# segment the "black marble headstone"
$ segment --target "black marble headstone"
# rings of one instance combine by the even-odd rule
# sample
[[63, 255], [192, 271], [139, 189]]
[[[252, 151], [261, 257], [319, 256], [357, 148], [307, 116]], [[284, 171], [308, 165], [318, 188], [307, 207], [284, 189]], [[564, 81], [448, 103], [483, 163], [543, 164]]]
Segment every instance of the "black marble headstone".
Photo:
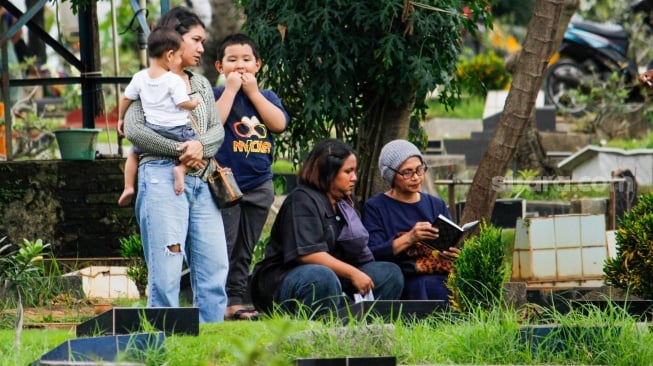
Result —
[[171, 334], [199, 335], [199, 309], [194, 307], [166, 308], [146, 308], [116, 307], [80, 324], [76, 328], [77, 337], [87, 336], [108, 335], [128, 334], [136, 332], [142, 332], [146, 327], [147, 323], [156, 330], [165, 332], [167, 336]]

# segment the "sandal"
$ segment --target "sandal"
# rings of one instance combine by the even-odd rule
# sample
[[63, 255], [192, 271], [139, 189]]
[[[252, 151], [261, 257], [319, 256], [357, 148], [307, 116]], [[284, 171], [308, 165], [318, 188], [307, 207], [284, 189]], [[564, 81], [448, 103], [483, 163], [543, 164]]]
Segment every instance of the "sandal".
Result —
[[244, 308], [236, 311], [230, 316], [225, 318], [225, 320], [233, 321], [244, 320], [258, 320], [259, 318], [259, 313], [254, 309], [250, 309]]

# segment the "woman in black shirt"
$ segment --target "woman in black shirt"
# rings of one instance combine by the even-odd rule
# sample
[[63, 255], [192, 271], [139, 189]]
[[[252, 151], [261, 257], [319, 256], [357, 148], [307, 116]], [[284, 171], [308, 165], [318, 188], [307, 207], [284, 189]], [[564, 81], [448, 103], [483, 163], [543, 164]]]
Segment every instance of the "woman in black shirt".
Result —
[[362, 224], [354, 207], [352, 195], [356, 180], [357, 158], [350, 146], [336, 139], [327, 139], [316, 145], [299, 170], [299, 186], [287, 196], [274, 222], [264, 259], [255, 266], [252, 282], [252, 299], [257, 309], [266, 312], [272, 311], [277, 303], [282, 310], [294, 313], [301, 311], [318, 316], [327, 315], [343, 305], [344, 293], [350, 297], [356, 294], [367, 295], [371, 292], [374, 299], [394, 300], [400, 297], [403, 287], [403, 277], [398, 265], [388, 262], [376, 262], [367, 246], [368, 233]]

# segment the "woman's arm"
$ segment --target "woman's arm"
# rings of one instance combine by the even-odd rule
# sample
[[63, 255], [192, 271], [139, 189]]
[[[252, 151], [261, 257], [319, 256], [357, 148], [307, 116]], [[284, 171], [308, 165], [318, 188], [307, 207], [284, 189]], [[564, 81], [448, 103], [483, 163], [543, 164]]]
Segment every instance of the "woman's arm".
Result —
[[396, 255], [399, 254], [412, 247], [417, 243], [426, 239], [436, 239], [438, 236], [438, 230], [428, 221], [416, 221], [410, 229], [398, 228], [391, 219], [397, 214], [393, 212], [392, 206], [386, 206], [383, 200], [371, 199], [365, 203], [362, 222], [368, 231], [370, 236], [368, 245], [374, 254], [377, 260], [394, 260]]
[[[210, 82], [204, 77], [200, 75], [193, 75], [191, 78], [191, 86], [197, 93], [203, 102], [192, 112], [195, 117], [197, 122], [200, 126], [201, 132], [200, 141], [204, 147], [203, 158], [212, 158], [217, 152], [224, 140], [224, 129], [217, 112], [215, 100]], [[200, 114], [198, 109], [203, 109]]]
[[316, 252], [298, 258], [298, 261], [305, 264], [318, 264], [329, 268], [335, 272], [340, 277], [349, 279], [360, 294], [365, 294], [374, 289], [374, 284], [369, 276], [355, 267], [332, 256], [326, 252]]
[[180, 146], [179, 142], [164, 137], [154, 131], [146, 126], [144, 114], [140, 100], [135, 100], [130, 104], [125, 113], [124, 120], [124, 129], [125, 135], [132, 143], [140, 148], [144, 152], [154, 155], [170, 157], [179, 157], [182, 153], [176, 149]]
[[370, 205], [369, 201], [364, 204], [364, 208], [362, 217], [362, 221], [369, 234], [368, 246], [374, 255], [376, 260], [394, 261], [394, 257], [393, 242], [395, 234], [388, 233], [388, 229], [384, 223], [383, 216], [378, 207]]

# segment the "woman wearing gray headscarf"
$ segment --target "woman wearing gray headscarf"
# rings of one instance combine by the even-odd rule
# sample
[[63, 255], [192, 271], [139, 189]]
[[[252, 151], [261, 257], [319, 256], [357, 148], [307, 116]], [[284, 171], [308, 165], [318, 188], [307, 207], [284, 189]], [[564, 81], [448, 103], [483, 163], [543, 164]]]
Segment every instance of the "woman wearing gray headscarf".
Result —
[[391, 187], [388, 191], [375, 195], [366, 201], [363, 211], [363, 223], [370, 235], [368, 244], [376, 260], [396, 262], [401, 267], [405, 280], [402, 298], [412, 300], [448, 300], [450, 293], [446, 286], [446, 280], [449, 272], [453, 267], [453, 261], [461, 251], [451, 243], [452, 247], [442, 252], [431, 249], [421, 242], [438, 238], [438, 229], [432, 226], [439, 214], [451, 219], [445, 202], [439, 198], [421, 191], [422, 184], [427, 167], [420, 151], [416, 146], [405, 140], [394, 140], [384, 145], [379, 158], [379, 169], [384, 180]]

